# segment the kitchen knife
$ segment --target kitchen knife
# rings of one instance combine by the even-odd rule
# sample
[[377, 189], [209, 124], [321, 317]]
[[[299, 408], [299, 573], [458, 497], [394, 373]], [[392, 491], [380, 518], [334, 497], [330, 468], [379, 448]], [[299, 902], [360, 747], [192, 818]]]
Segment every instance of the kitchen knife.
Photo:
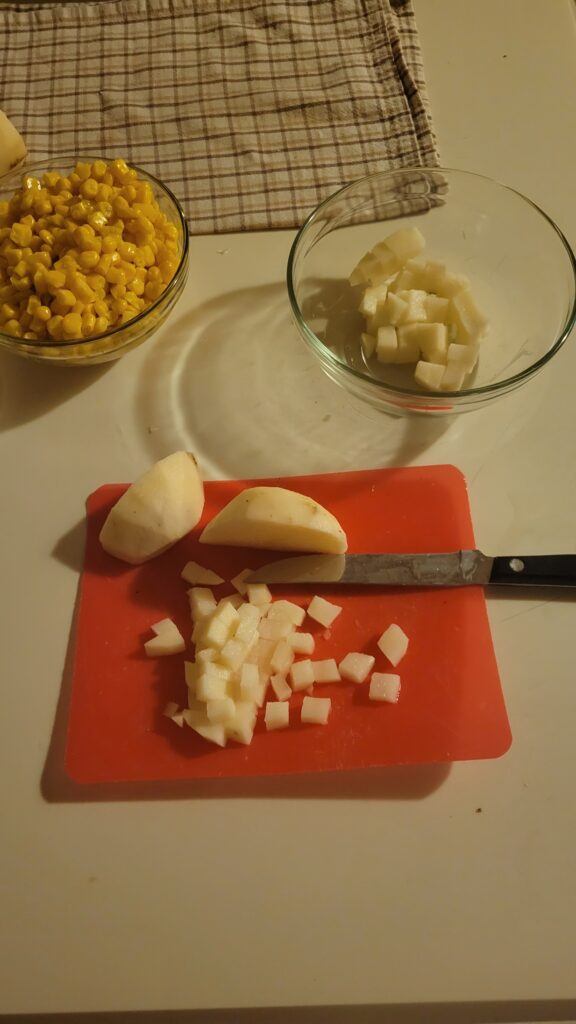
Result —
[[448, 553], [317, 555], [290, 557], [264, 565], [245, 579], [245, 583], [289, 584], [331, 584], [357, 586], [451, 587], [469, 585], [492, 585], [576, 587], [576, 554], [489, 557], [478, 550], [462, 550]]

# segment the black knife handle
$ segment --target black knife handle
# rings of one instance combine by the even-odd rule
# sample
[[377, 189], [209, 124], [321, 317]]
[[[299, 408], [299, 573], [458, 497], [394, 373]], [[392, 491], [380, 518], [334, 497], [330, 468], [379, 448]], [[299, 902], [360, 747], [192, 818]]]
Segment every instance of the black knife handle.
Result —
[[529, 586], [576, 587], [576, 554], [558, 554], [560, 555], [503, 556], [494, 558], [489, 584]]

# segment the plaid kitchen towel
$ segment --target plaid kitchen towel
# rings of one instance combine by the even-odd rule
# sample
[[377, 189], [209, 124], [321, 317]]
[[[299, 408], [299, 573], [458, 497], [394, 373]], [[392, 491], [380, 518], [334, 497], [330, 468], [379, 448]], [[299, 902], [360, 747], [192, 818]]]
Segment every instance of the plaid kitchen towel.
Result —
[[375, 170], [438, 163], [426, 94], [412, 0], [103, 0], [99, 3], [0, 3], [0, 105], [24, 135], [31, 159], [67, 155], [122, 155], [161, 178], [182, 201], [192, 233], [297, 227], [315, 205], [342, 185]]

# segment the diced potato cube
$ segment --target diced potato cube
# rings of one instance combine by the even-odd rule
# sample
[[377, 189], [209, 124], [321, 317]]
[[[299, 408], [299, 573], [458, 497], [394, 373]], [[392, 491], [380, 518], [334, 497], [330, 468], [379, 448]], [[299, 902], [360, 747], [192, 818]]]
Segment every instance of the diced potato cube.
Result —
[[214, 594], [208, 587], [194, 587], [188, 591], [191, 614], [193, 621], [197, 622], [205, 619], [209, 616], [216, 610], [217, 604]]
[[364, 355], [367, 360], [373, 356], [376, 348], [376, 336], [369, 334], [363, 332], [361, 335], [361, 344]]
[[205, 666], [205, 662], [201, 665], [194, 662], [185, 661], [184, 666], [185, 680], [187, 687], [195, 687], [198, 678]]
[[307, 696], [303, 699], [301, 711], [301, 721], [304, 723], [319, 724], [323, 725], [327, 723], [331, 709], [331, 698], [316, 698]]
[[438, 282], [436, 293], [442, 297], [451, 298], [461, 291], [470, 287], [470, 280], [464, 275], [445, 272]]
[[267, 702], [265, 712], [265, 726], [268, 731], [284, 728], [289, 725], [289, 704], [285, 702]]
[[231, 583], [240, 594], [244, 596], [246, 593], [246, 587], [245, 580], [254, 570], [250, 568], [245, 568], [230, 581]]
[[406, 309], [403, 314], [401, 322], [407, 324], [419, 322], [426, 322], [427, 318], [427, 314], [425, 306], [425, 300], [427, 296], [426, 291], [415, 289], [411, 289], [403, 292], [398, 292], [398, 297], [402, 299], [406, 304]]
[[335, 659], [328, 659], [311, 662], [313, 673], [313, 681], [316, 683], [328, 683], [340, 681], [341, 676]]
[[443, 375], [441, 385], [442, 390], [454, 392], [462, 390], [466, 374], [459, 364], [452, 362], [446, 366]]
[[167, 633], [173, 633], [175, 626], [174, 622], [170, 618], [165, 618], [150, 626], [151, 631], [157, 636]]
[[296, 626], [300, 626], [303, 622], [306, 614], [305, 609], [295, 603], [288, 600], [279, 600], [272, 603], [268, 611], [268, 619], [272, 619], [277, 617], [286, 618]]
[[362, 296], [359, 306], [359, 310], [365, 318], [373, 317], [379, 306], [385, 303], [387, 295], [387, 286], [385, 284], [366, 288]]
[[227, 684], [222, 680], [215, 677], [208, 677], [201, 675], [198, 679], [195, 686], [194, 692], [197, 699], [203, 702], [216, 699], [224, 699], [227, 695]]
[[472, 344], [468, 345], [453, 343], [448, 346], [447, 355], [447, 365], [453, 364], [456, 365], [467, 373], [472, 371], [475, 367], [478, 360], [479, 352], [479, 346]]
[[222, 649], [220, 659], [224, 665], [233, 672], [238, 670], [243, 663], [248, 652], [245, 644], [241, 643], [236, 639], [229, 639]]
[[229, 602], [219, 607], [213, 614], [206, 624], [202, 635], [205, 646], [209, 646], [222, 648], [235, 630], [239, 620], [238, 612]]
[[145, 654], [149, 657], [166, 656], [180, 653], [185, 650], [186, 645], [183, 637], [175, 624], [169, 619], [165, 619], [151, 627], [156, 634], [154, 638], [147, 641], [144, 645]]
[[398, 345], [396, 359], [397, 364], [407, 364], [416, 363], [420, 357], [420, 349], [418, 341], [418, 337], [420, 328], [425, 325], [419, 324], [407, 324], [397, 327], [397, 335]]
[[404, 325], [398, 328], [399, 343], [405, 341], [410, 344], [417, 345], [419, 350], [428, 362], [446, 363], [448, 346], [446, 325], [442, 324], [422, 323]]
[[427, 321], [431, 323], [447, 323], [449, 315], [449, 300], [432, 294], [427, 294], [424, 303]]
[[233, 638], [247, 646], [251, 646], [258, 636], [258, 626], [247, 621], [241, 621], [237, 627]]
[[267, 585], [265, 584], [247, 584], [247, 593], [249, 602], [253, 605], [259, 607], [265, 606], [271, 603], [272, 599], [272, 595]]
[[368, 253], [360, 260], [352, 272], [349, 278], [349, 283], [353, 286], [364, 284], [378, 285], [384, 283], [393, 271], [387, 272], [381, 261], [372, 253]]
[[405, 268], [398, 273], [398, 274], [389, 285], [389, 290], [395, 294], [417, 287], [416, 276], [411, 270]]
[[400, 687], [400, 676], [386, 673], [373, 673], [370, 684], [369, 691], [369, 700], [397, 703], [399, 697]]
[[226, 581], [212, 570], [204, 567], [193, 561], [188, 561], [181, 572], [181, 578], [191, 585], [204, 585], [206, 586], [219, 585]]
[[206, 702], [209, 700], [222, 699], [228, 696], [227, 690], [227, 686], [230, 679], [230, 673], [223, 670], [225, 675], [207, 672], [210, 666], [206, 666], [205, 670], [199, 674], [194, 688], [195, 696], [198, 701]]
[[217, 610], [227, 605], [231, 605], [232, 609], [238, 610], [245, 603], [242, 597], [239, 593], [235, 593], [237, 594], [228, 595], [224, 597], [219, 600], [217, 606]]
[[203, 721], [195, 713], [185, 709], [182, 713], [184, 719], [190, 727], [205, 739], [221, 747], [226, 747], [226, 727], [220, 723], [210, 723], [207, 719]]
[[[424, 248], [425, 244], [425, 240], [423, 235], [417, 227], [410, 228], [402, 228], [387, 236], [384, 243], [395, 255], [399, 263], [403, 265], [409, 260], [418, 256]], [[373, 248], [372, 252], [376, 253], [377, 246]]]
[[478, 341], [486, 331], [487, 325], [487, 320], [478, 308], [469, 288], [465, 288], [452, 297], [450, 304], [450, 318], [457, 328], [459, 340], [469, 343]]
[[227, 737], [245, 745], [249, 745], [251, 743], [256, 722], [257, 714], [257, 707], [255, 703], [248, 701], [237, 701], [235, 708], [235, 716], [225, 724], [225, 729]]
[[206, 706], [208, 720], [213, 723], [224, 723], [232, 719], [235, 714], [235, 702], [229, 697], [226, 697], [218, 699], [208, 700]]
[[407, 309], [407, 303], [396, 294], [389, 292], [384, 307], [384, 313], [387, 323], [395, 326], [401, 322]]
[[307, 609], [307, 615], [327, 628], [333, 623], [342, 610], [342, 607], [333, 604], [316, 594], [312, 599]]
[[387, 246], [385, 242], [379, 242], [374, 247], [369, 255], [376, 259], [378, 268], [374, 267], [370, 272], [370, 281], [372, 285], [380, 285], [400, 269], [401, 265], [397, 255]]
[[270, 683], [275, 695], [279, 701], [284, 701], [289, 699], [292, 693], [292, 689], [283, 675], [275, 674], [270, 677]]
[[261, 621], [258, 628], [259, 635], [263, 638], [273, 640], [278, 640], [286, 637], [294, 631], [294, 624], [285, 618], [278, 617], [272, 619], [266, 618]]
[[376, 659], [372, 656], [363, 653], [349, 652], [342, 660], [339, 665], [339, 671], [342, 678], [353, 682], [359, 684], [364, 682], [372, 670]]
[[305, 689], [309, 686], [314, 683], [314, 672], [312, 662], [308, 659], [293, 663], [290, 669], [290, 675], [292, 688], [295, 692], [301, 690]]
[[172, 721], [178, 726], [182, 729], [184, 722], [184, 718], [183, 711], [177, 713], [172, 716]]
[[313, 654], [315, 647], [315, 641], [312, 634], [304, 632], [295, 632], [286, 638], [289, 645], [296, 654]]
[[422, 278], [423, 282], [422, 286], [428, 293], [433, 293], [433, 297], [438, 297], [446, 275], [446, 268], [444, 263], [437, 261], [428, 261], [423, 265], [422, 272]]
[[288, 671], [294, 660], [294, 652], [284, 639], [278, 642], [273, 651], [269, 664], [270, 672], [285, 675]]
[[217, 657], [217, 651], [213, 648], [205, 648], [198, 650], [197, 648], [195, 655], [196, 662], [199, 664], [204, 664], [216, 661]]
[[444, 364], [425, 362], [427, 361], [419, 361], [416, 366], [414, 376], [417, 383], [427, 390], [433, 391], [437, 391], [441, 390], [445, 368]]
[[379, 362], [384, 363], [394, 363], [397, 361], [398, 347], [396, 328], [390, 325], [378, 328], [376, 347], [376, 355]]
[[[217, 618], [216, 620], [209, 620], [206, 625], [202, 630], [201, 635], [203, 645], [221, 650], [227, 641], [230, 635], [230, 627]], [[193, 641], [198, 642], [195, 637], [193, 632]]]
[[395, 668], [405, 655], [409, 644], [409, 638], [398, 624], [392, 623], [384, 632], [378, 640], [377, 645]]
[[276, 646], [276, 642], [274, 641], [259, 638], [248, 654], [244, 662], [257, 664], [263, 671], [269, 671], [271, 658]]
[[241, 700], [255, 702], [258, 706], [262, 706], [267, 688], [268, 684], [268, 676], [261, 673], [257, 666], [252, 664], [243, 664], [241, 672], [239, 690]]

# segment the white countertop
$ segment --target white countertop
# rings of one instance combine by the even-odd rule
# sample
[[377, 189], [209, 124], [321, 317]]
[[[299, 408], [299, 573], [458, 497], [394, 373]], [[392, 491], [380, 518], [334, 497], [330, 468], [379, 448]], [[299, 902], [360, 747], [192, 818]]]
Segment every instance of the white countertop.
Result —
[[[62, 711], [42, 793], [41, 783], [61, 686], [82, 547], [81, 521], [85, 496], [102, 482], [130, 480], [156, 458], [182, 446], [197, 452], [207, 475], [237, 477], [420, 463], [455, 462], [468, 476], [478, 546], [504, 553], [576, 550], [576, 484], [574, 390], [576, 351], [570, 343], [535, 384], [481, 412], [440, 423], [392, 419], [352, 404], [316, 368], [290, 327], [282, 281], [291, 233], [194, 239], [188, 290], [159, 336], [114, 366], [86, 371], [55, 371], [0, 357], [0, 436], [2, 561], [0, 671], [1, 686], [0, 1013], [411, 1004], [416, 1020], [448, 1019], [448, 1004], [463, 1003], [461, 1021], [485, 1003], [484, 1020], [509, 1019], [514, 1001], [523, 1020], [549, 1001], [549, 1018], [576, 1011], [576, 926], [574, 765], [576, 706], [573, 642], [576, 620], [575, 602], [493, 598], [488, 608], [515, 742], [504, 759], [439, 768], [198, 786], [130, 799], [88, 801], [60, 778]], [[416, 7], [443, 164], [480, 171], [514, 185], [545, 208], [576, 244], [574, 78], [576, 35], [571, 0], [418, 0]]]

